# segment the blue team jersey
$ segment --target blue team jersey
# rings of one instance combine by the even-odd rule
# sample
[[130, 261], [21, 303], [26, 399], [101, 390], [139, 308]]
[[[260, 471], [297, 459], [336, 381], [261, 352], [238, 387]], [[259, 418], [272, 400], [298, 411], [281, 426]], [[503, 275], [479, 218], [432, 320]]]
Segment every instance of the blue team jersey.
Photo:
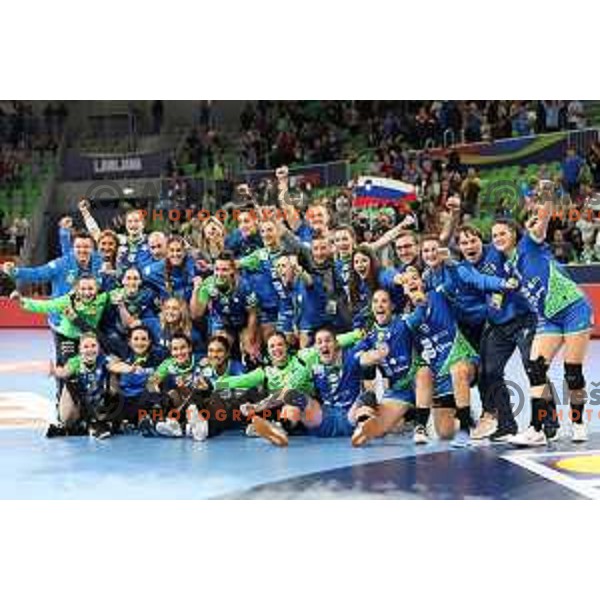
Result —
[[219, 375], [212, 365], [208, 361], [206, 357], [200, 359], [199, 363], [201, 370], [201, 374], [204, 379], [211, 384], [214, 389], [218, 380], [222, 377], [225, 377], [241, 375], [245, 373], [245, 369], [241, 362], [231, 359], [228, 361], [223, 374]]
[[170, 297], [175, 297], [182, 298], [189, 302], [193, 291], [193, 280], [197, 273], [193, 259], [187, 256], [182, 266], [168, 268], [167, 264], [165, 259], [146, 266], [141, 272], [144, 282], [151, 290], [158, 299], [163, 300]]
[[[315, 269], [311, 272], [312, 286], [307, 285], [303, 280], [299, 279], [295, 282], [297, 321], [297, 328], [301, 331], [313, 331], [326, 325], [333, 325], [337, 314], [336, 279], [332, 265], [326, 265], [319, 269]], [[329, 290], [326, 280], [329, 276]]]
[[299, 293], [297, 282], [293, 282], [291, 286], [283, 284], [277, 289], [278, 299], [278, 305], [277, 330], [284, 333], [289, 334], [293, 333], [296, 327], [298, 311], [297, 308], [297, 300]]
[[[131, 316], [145, 323], [158, 317], [155, 311], [154, 295], [148, 290], [141, 288], [135, 295], [131, 296], [123, 294], [124, 306]], [[126, 337], [128, 329], [123, 323], [121, 319], [118, 306], [114, 304], [110, 304], [105, 312], [102, 320], [105, 327], [110, 331], [116, 331]]]
[[240, 278], [234, 290], [226, 292], [219, 289], [215, 284], [213, 279], [209, 278], [203, 285], [207, 285], [209, 292], [208, 312], [209, 318], [209, 328], [212, 333], [219, 330], [238, 331], [247, 325], [249, 309], [257, 308], [257, 296], [247, 279]]
[[263, 246], [261, 237], [257, 232], [245, 237], [239, 229], [236, 229], [229, 234], [228, 234], [225, 240], [225, 247], [233, 253], [236, 259], [243, 257], [260, 248]]
[[429, 365], [436, 376], [445, 373], [448, 367], [448, 361], [457, 344], [464, 343], [469, 347], [467, 342], [463, 341], [458, 329], [457, 323], [449, 304], [442, 293], [434, 290], [427, 293], [427, 304], [419, 305], [411, 314], [406, 316], [406, 322], [412, 331], [418, 349], [422, 359]]
[[[488, 305], [488, 320], [494, 324], [502, 324], [510, 321], [517, 317], [529, 314], [533, 311], [528, 301], [519, 290], [509, 290], [502, 292], [488, 293], [486, 297]], [[505, 255], [495, 249], [492, 245], [484, 246], [483, 255], [479, 262], [474, 265], [479, 272], [488, 275], [493, 275], [507, 279], [518, 276], [513, 265], [507, 259]]]
[[[162, 327], [158, 319], [150, 319], [146, 324], [152, 335], [152, 339], [157, 356], [162, 360], [166, 359], [170, 353], [170, 343], [173, 336], [176, 332]], [[196, 328], [192, 326], [191, 337], [193, 353], [196, 355], [200, 354], [204, 349], [204, 341], [202, 336]]]
[[[374, 292], [364, 279], [358, 279], [358, 302], [354, 302], [352, 307], [353, 315], [353, 320], [352, 325], [353, 329], [360, 328], [365, 328], [369, 326], [372, 320], [370, 303]], [[394, 307], [397, 312], [401, 311], [404, 305], [404, 295], [402, 290], [402, 286], [395, 285], [394, 279], [398, 272], [395, 268], [380, 269], [377, 283], [379, 288], [387, 290], [390, 294]]]
[[137, 397], [144, 393], [148, 380], [153, 373], [155, 369], [162, 360], [156, 353], [152, 352], [145, 356], [135, 356], [131, 350], [125, 361], [127, 364], [140, 366], [142, 371], [134, 373], [124, 373], [119, 376], [119, 380], [121, 392], [126, 398], [130, 398]]
[[550, 246], [544, 242], [538, 242], [526, 233], [519, 242], [515, 253], [508, 261], [514, 269], [523, 282], [521, 290], [522, 295], [528, 300], [532, 308], [540, 317], [551, 318], [559, 312], [584, 297], [583, 293], [576, 284], [566, 273], [561, 265], [554, 260]]
[[75, 356], [67, 361], [66, 366], [72, 374], [71, 379], [75, 381], [79, 391], [82, 395], [85, 402], [91, 405], [97, 405], [102, 401], [106, 393], [109, 375], [108, 366], [108, 358], [104, 355], [99, 355], [93, 364], [87, 365], [80, 356]]
[[481, 274], [475, 266], [465, 260], [458, 263], [454, 262], [444, 263], [434, 269], [427, 269], [423, 276], [426, 290], [437, 290], [444, 293], [458, 321], [470, 325], [477, 325], [483, 323], [487, 319], [488, 307], [487, 292], [500, 292], [504, 290], [505, 280], [498, 276]]
[[135, 266], [140, 272], [145, 268], [151, 265], [154, 261], [147, 242], [147, 238], [144, 234], [140, 239], [133, 242], [125, 238], [122, 239], [118, 249], [116, 262], [119, 273], [122, 274], [128, 269]]
[[277, 274], [276, 267], [276, 260], [285, 254], [284, 248], [274, 252], [262, 247], [244, 259], [255, 263], [251, 266], [242, 262], [242, 267], [248, 269], [243, 279], [249, 282], [253, 286], [261, 308], [266, 309], [277, 309], [278, 305], [278, 290], [282, 285]]
[[410, 329], [405, 319], [400, 316], [394, 316], [388, 324], [384, 325], [375, 324], [364, 339], [357, 346], [358, 351], [369, 351], [385, 344], [388, 348], [388, 354], [378, 365], [384, 377], [388, 379], [391, 387], [405, 387], [412, 383], [410, 379], [411, 368], [413, 361], [413, 337]]
[[314, 235], [314, 231], [310, 225], [305, 221], [303, 220], [298, 228], [295, 232], [296, 235], [300, 241], [306, 244], [310, 244], [312, 242]]
[[[102, 264], [102, 259], [98, 253], [93, 253], [87, 266], [83, 267], [76, 260], [72, 251], [67, 254], [38, 267], [17, 267], [14, 271], [14, 278], [19, 283], [51, 283], [51, 298], [62, 296], [70, 292], [78, 279], [83, 276], [94, 276], [101, 285], [100, 271]], [[62, 316], [58, 313], [49, 313], [48, 319], [50, 325], [54, 330], [59, 324]]]
[[313, 384], [319, 402], [326, 407], [331, 406], [349, 409], [357, 399], [361, 391], [361, 369], [359, 361], [359, 355], [355, 348], [351, 347], [341, 351], [341, 362], [328, 365], [324, 365], [320, 361], [311, 366], [311, 372]]
[[352, 269], [352, 261], [351, 257], [346, 259], [342, 258], [336, 258], [334, 263], [335, 267], [335, 271], [338, 282], [339, 287], [343, 289], [345, 293], [347, 298], [349, 298], [349, 291], [350, 277]]

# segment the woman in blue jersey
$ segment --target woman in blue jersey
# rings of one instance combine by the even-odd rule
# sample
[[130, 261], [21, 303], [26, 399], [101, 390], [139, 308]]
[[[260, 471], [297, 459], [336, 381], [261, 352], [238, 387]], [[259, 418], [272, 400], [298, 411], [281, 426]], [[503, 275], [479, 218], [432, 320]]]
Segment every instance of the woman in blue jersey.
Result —
[[478, 351], [487, 316], [487, 305], [486, 294], [516, 289], [519, 284], [517, 278], [507, 278], [481, 273], [472, 265], [451, 260], [447, 249], [442, 247], [438, 235], [430, 234], [424, 236], [421, 240], [421, 254], [423, 262], [426, 266], [423, 276], [426, 290], [437, 290], [444, 293], [462, 332], [473, 347]]
[[225, 248], [233, 253], [236, 259], [239, 259], [262, 247], [263, 245], [261, 237], [258, 231], [256, 213], [254, 207], [244, 207], [234, 212], [235, 221], [236, 227], [225, 237]]
[[276, 261], [282, 256], [294, 252], [308, 258], [309, 249], [299, 242], [295, 237], [284, 230], [280, 223], [270, 220], [263, 220], [260, 225], [260, 233], [264, 247], [256, 250], [237, 261], [242, 270], [242, 278], [248, 281], [256, 294], [259, 308], [258, 317], [263, 345], [274, 332], [278, 317], [279, 299], [278, 288], [282, 285], [277, 276]]
[[160, 397], [151, 393], [146, 389], [149, 378], [161, 362], [161, 357], [153, 348], [151, 332], [143, 325], [137, 324], [130, 329], [128, 335], [128, 350], [124, 359], [125, 363], [135, 368], [130, 372], [121, 373], [118, 379], [117, 403], [118, 409], [115, 414], [115, 422], [126, 421], [135, 425], [156, 406], [160, 405]]
[[132, 327], [145, 323], [150, 324], [152, 320], [156, 326], [158, 318], [154, 310], [155, 306], [152, 294], [147, 290], [141, 288], [142, 280], [138, 268], [132, 267], [126, 270], [122, 278], [122, 287], [113, 292], [114, 301], [103, 316], [102, 324], [105, 334], [105, 342], [109, 345], [105, 350], [122, 358], [128, 353], [127, 344], [128, 330]]
[[110, 436], [112, 428], [111, 419], [114, 415], [108, 397], [108, 383], [110, 374], [134, 373], [139, 368], [102, 354], [96, 335], [90, 332], [81, 335], [78, 354], [67, 361], [63, 366], [51, 364], [50, 374], [66, 382], [61, 393], [58, 409], [60, 424], [50, 424], [46, 432], [46, 437], [89, 434], [99, 439]]
[[214, 275], [196, 283], [190, 304], [192, 316], [197, 323], [206, 316], [208, 317], [208, 330], [210, 335], [222, 335], [229, 339], [237, 355], [241, 354], [248, 360], [258, 360], [260, 353], [258, 322], [257, 313], [259, 309], [257, 298], [248, 281], [239, 276], [232, 252], [226, 251], [214, 262]]
[[396, 309], [400, 310], [404, 303], [401, 278], [394, 268], [382, 269], [371, 249], [364, 245], [358, 245], [353, 254], [349, 286], [350, 294], [350, 309], [353, 316], [353, 328], [364, 328], [369, 326], [372, 319], [370, 304], [372, 296], [376, 289], [382, 288], [389, 291]]
[[167, 243], [167, 257], [144, 268], [142, 272], [144, 283], [155, 295], [158, 300], [162, 301], [170, 297], [180, 297], [188, 303], [191, 297], [194, 285], [194, 279], [197, 274], [194, 260], [188, 253], [184, 240], [179, 236], [171, 236]]
[[550, 364], [560, 349], [564, 346], [564, 375], [569, 392], [572, 424], [572, 438], [576, 443], [587, 440], [587, 428], [583, 418], [583, 412], [586, 397], [583, 364], [587, 353], [592, 325], [592, 309], [583, 292], [554, 259], [550, 248], [545, 240], [549, 219], [554, 206], [554, 190], [550, 181], [541, 186], [540, 194], [544, 204], [534, 209], [534, 215], [527, 221], [526, 233], [517, 244], [514, 229], [501, 222], [495, 224], [492, 230], [493, 246], [507, 257], [507, 261], [523, 281], [522, 293], [537, 313], [538, 322], [528, 367], [532, 408], [531, 423], [527, 430], [515, 436], [510, 442], [519, 446], [531, 446], [544, 445], [548, 442], [543, 426], [549, 414], [556, 410], [551, 392], [551, 385], [547, 375]]
[[440, 437], [452, 437], [454, 426], [454, 414], [459, 422], [459, 429], [452, 441], [453, 445], [462, 446], [469, 444], [471, 420], [470, 407], [470, 387], [475, 371], [475, 365], [478, 358], [475, 351], [460, 331], [445, 296], [441, 292], [434, 290], [425, 291], [425, 285], [418, 270], [409, 266], [402, 275], [405, 293], [410, 300], [413, 310], [406, 317], [407, 324], [412, 332], [421, 358], [429, 367], [433, 375], [434, 389], [433, 407], [445, 411], [437, 413], [436, 426]]
[[393, 314], [393, 306], [389, 292], [379, 289], [374, 293], [371, 304], [374, 321], [373, 326], [359, 346], [361, 353], [360, 360], [361, 366], [367, 368], [363, 372], [363, 380], [373, 379], [376, 373], [368, 371], [368, 367], [377, 367], [384, 379], [385, 390], [375, 420], [364, 424], [362, 435], [369, 439], [376, 437], [396, 428], [411, 408], [417, 405], [414, 438], [416, 443], [426, 443], [428, 439], [426, 429], [431, 401], [431, 372], [425, 363], [419, 359], [414, 346], [413, 335], [406, 321], [402, 316]]
[[[156, 425], [155, 432], [166, 437], [177, 437], [188, 436], [197, 441], [203, 441], [233, 427], [241, 427], [244, 423], [239, 407], [248, 400], [244, 397], [233, 398], [230, 393], [216, 391], [218, 382], [223, 378], [241, 375], [243, 366], [238, 362], [230, 359], [230, 347], [228, 339], [217, 335], [209, 341], [207, 357], [199, 359], [193, 355], [190, 339], [183, 334], [176, 334], [172, 340], [170, 357], [160, 364], [148, 381], [148, 389], [162, 396], [162, 418]], [[145, 433], [153, 433], [150, 419], [145, 419], [148, 426], [144, 425]]]

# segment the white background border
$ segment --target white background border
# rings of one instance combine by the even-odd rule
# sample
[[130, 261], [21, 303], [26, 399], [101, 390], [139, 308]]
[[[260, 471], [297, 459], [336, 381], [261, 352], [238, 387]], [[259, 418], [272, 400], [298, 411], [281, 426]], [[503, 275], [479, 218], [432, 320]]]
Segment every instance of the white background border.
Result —
[[[567, 3], [506, 0], [495, 2], [347, 2], [234, 2], [230, 0], [191, 3], [178, 0], [163, 2], [71, 2], [63, 1], [5, 3], [2, 10], [2, 97], [24, 99], [357, 98], [597, 98], [598, 22], [593, 3], [571, 0]], [[273, 597], [356, 598], [407, 597], [478, 598], [484, 595], [520, 596], [527, 592], [590, 596], [597, 583], [587, 567], [597, 555], [597, 521], [593, 503], [493, 502], [237, 502], [63, 502], [4, 502], [0, 504], [2, 595], [7, 598], [120, 598], [133, 597], [258, 598]]]

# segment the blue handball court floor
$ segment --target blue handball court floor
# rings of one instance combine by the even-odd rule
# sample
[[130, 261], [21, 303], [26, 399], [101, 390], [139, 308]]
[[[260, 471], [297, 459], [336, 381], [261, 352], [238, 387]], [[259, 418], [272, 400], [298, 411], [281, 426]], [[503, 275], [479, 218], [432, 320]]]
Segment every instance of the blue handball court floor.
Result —
[[[451, 449], [446, 442], [436, 441], [416, 449], [409, 434], [390, 435], [363, 448], [353, 449], [348, 439], [291, 438], [289, 448], [277, 448], [260, 439], [246, 437], [240, 432], [231, 432], [200, 444], [188, 439], [157, 439], [130, 435], [116, 436], [100, 442], [85, 437], [44, 439], [42, 421], [52, 415], [54, 382], [46, 376], [48, 363], [53, 352], [49, 332], [42, 330], [0, 330], [0, 499], [199, 499], [244, 498], [279, 499], [293, 498], [314, 499], [370, 498], [377, 499], [600, 499], [600, 402], [591, 401], [588, 425], [591, 432], [590, 441], [574, 446], [566, 435], [546, 448], [531, 450], [512, 450], [509, 446], [484, 444], [466, 449]], [[600, 340], [593, 343], [586, 368], [589, 394], [600, 371]], [[527, 389], [523, 370], [514, 356], [508, 369], [509, 387]], [[515, 407], [521, 406], [518, 419], [522, 426], [529, 421], [529, 404], [515, 392], [513, 399]], [[562, 359], [558, 358], [551, 377], [561, 392]], [[476, 391], [472, 409], [476, 416], [480, 410]], [[568, 434], [569, 424], [565, 413], [563, 431]]]

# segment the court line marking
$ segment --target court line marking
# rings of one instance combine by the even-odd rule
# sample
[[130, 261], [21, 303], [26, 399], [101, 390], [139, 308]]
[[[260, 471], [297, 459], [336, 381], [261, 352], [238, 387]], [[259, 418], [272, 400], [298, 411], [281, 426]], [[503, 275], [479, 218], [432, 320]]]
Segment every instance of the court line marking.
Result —
[[591, 480], [597, 483], [594, 485], [590, 485], [590, 480], [581, 480], [559, 472], [533, 459], [535, 457], [572, 456], [581, 456], [591, 454], [600, 454], [600, 450], [594, 450], [596, 451], [532, 453], [515, 453], [502, 455], [501, 458], [519, 466], [555, 483], [573, 491], [588, 499], [596, 500], [600, 500], [600, 488], [597, 487], [598, 480]]
[[51, 400], [45, 396], [31, 392], [0, 392], [0, 428], [4, 429], [11, 428], [36, 428], [54, 419], [54, 406]]

